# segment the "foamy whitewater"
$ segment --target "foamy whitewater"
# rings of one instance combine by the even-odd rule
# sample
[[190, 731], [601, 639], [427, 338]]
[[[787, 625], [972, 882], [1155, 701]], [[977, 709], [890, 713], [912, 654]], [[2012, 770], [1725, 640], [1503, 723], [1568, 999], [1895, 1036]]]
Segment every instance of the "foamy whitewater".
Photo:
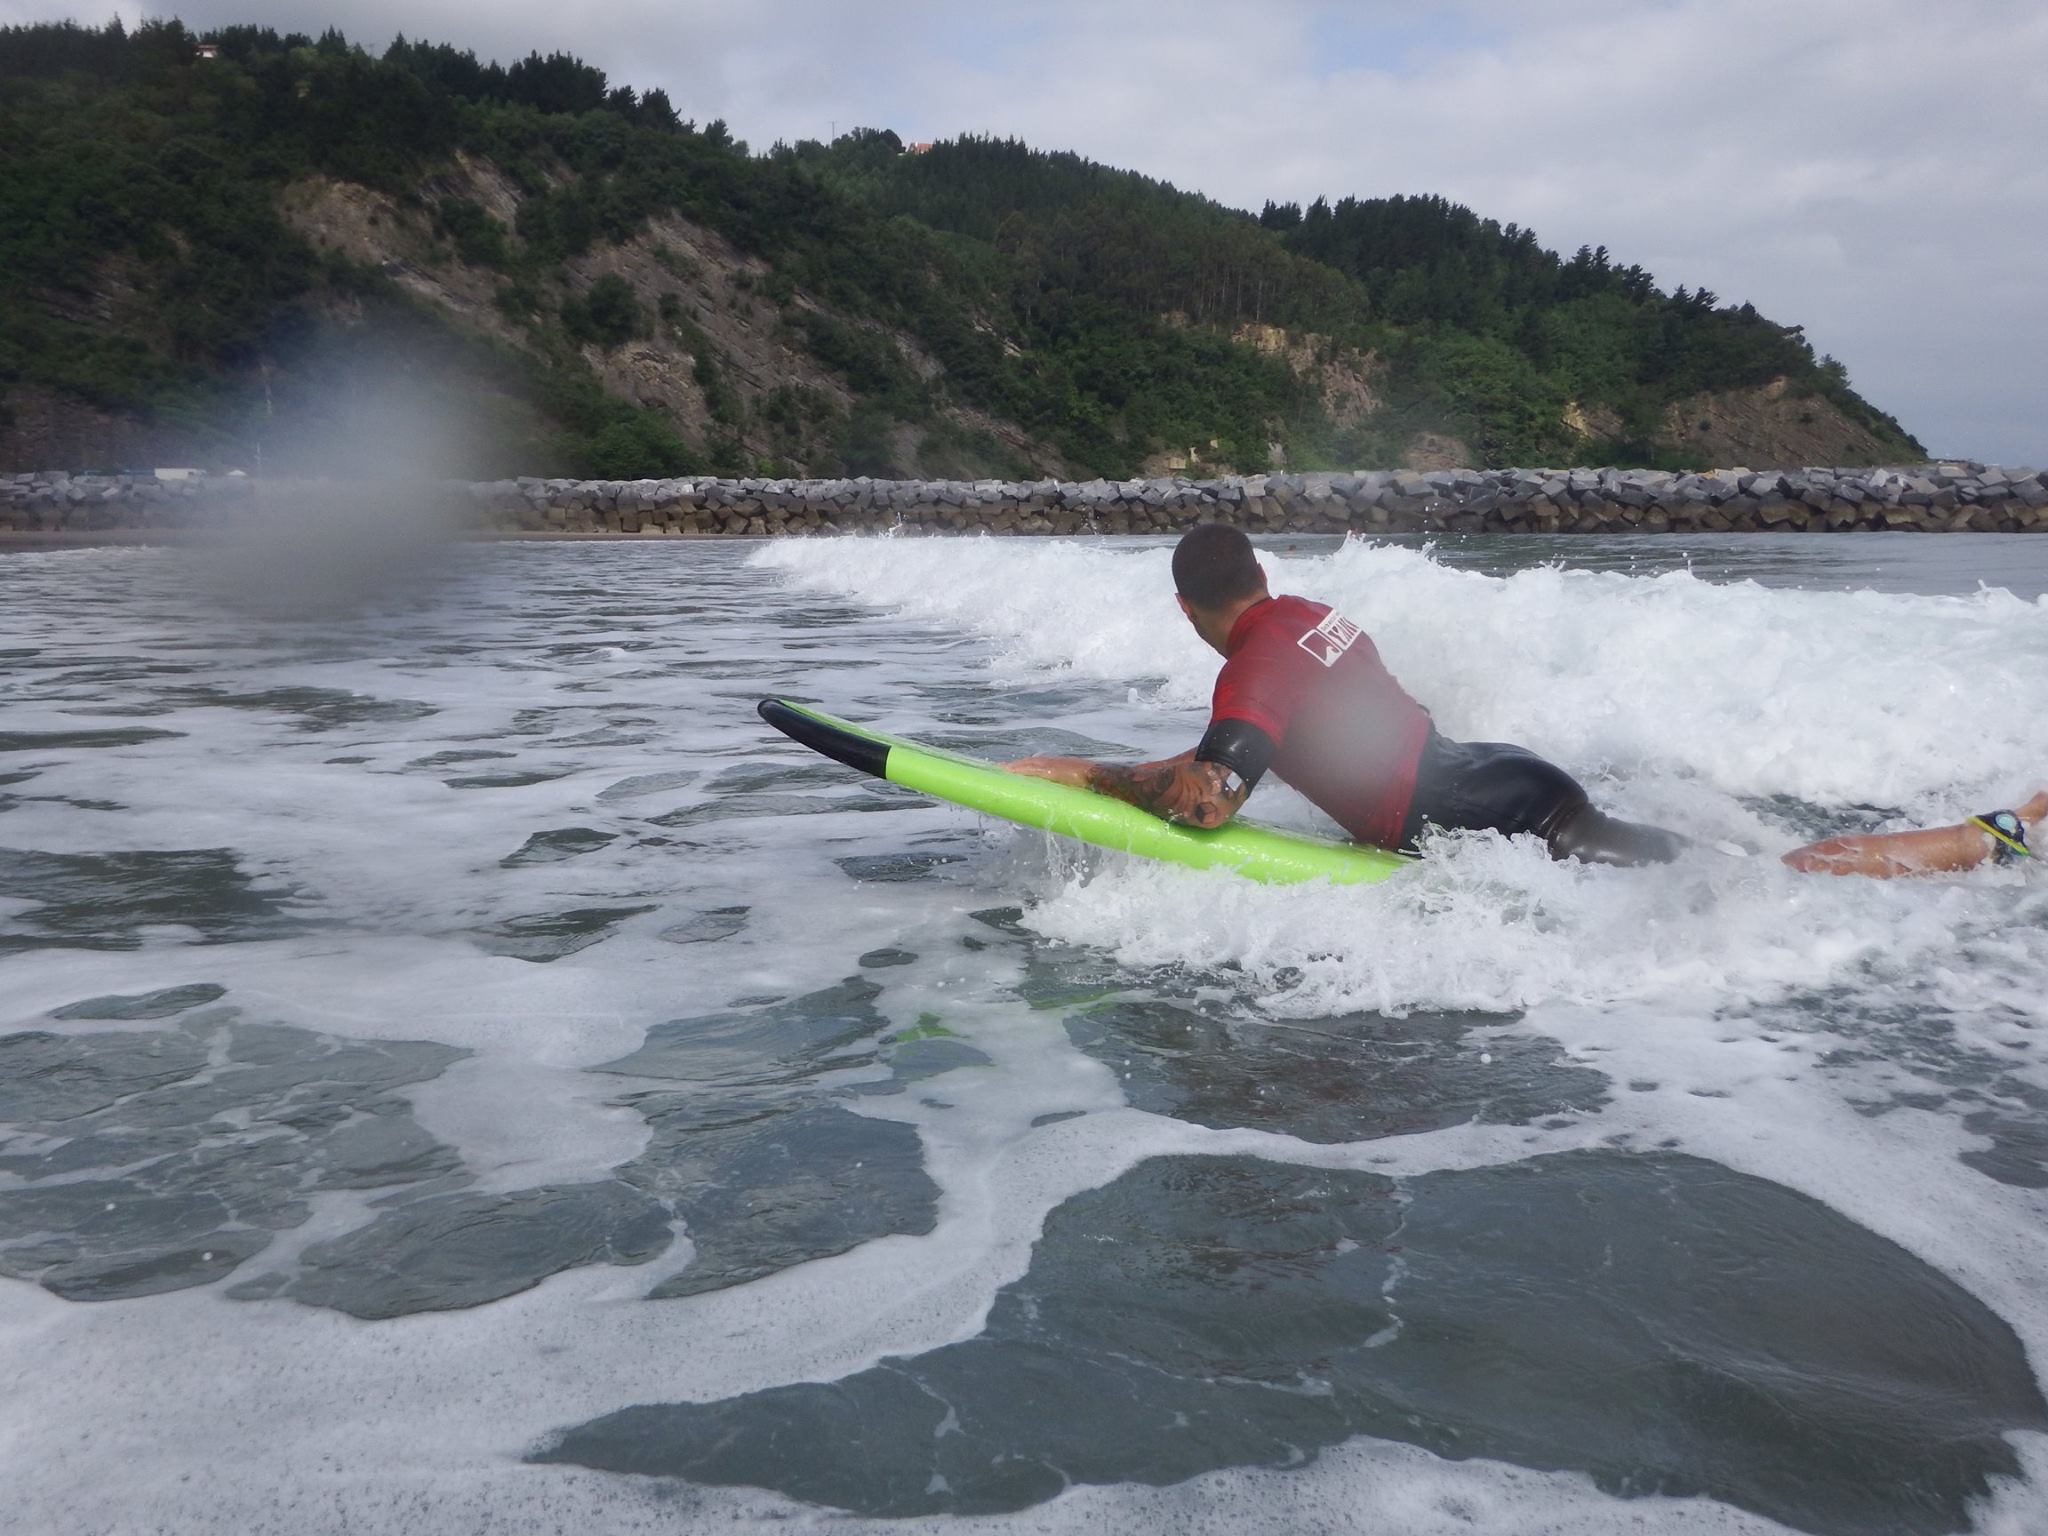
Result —
[[[772, 694], [993, 758], [1042, 749], [1156, 758], [1198, 739], [1217, 663], [1177, 614], [1164, 541], [861, 540], [505, 546], [462, 550], [375, 597], [295, 589], [187, 552], [117, 549], [0, 556], [0, 1398], [1, 1532], [909, 1530], [2029, 1532], [2047, 1529], [2048, 877], [2022, 866], [1906, 883], [1798, 877], [1774, 855], [1829, 831], [1909, 827], [2017, 803], [2048, 773], [2048, 539], [1873, 536], [1361, 544], [1299, 538], [1264, 551], [1275, 586], [1339, 606], [1453, 737], [1521, 742], [1573, 770], [1605, 809], [1686, 832], [1697, 850], [1667, 869], [1584, 869], [1489, 835], [1439, 839], [1419, 865], [1378, 886], [1272, 888], [1067, 846], [858, 776], [775, 736], [752, 708]], [[1250, 814], [1327, 832], [1311, 806], [1270, 783]]]

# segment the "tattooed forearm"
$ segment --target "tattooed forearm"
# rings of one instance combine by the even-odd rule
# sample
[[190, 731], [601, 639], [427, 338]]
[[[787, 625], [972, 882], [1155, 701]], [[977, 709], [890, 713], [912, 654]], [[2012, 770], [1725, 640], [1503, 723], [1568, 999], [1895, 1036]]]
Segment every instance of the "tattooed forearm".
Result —
[[1004, 764], [1012, 771], [1105, 793], [1165, 819], [1203, 828], [1213, 828], [1230, 819], [1251, 791], [1235, 773], [1219, 764], [1194, 761], [1193, 749], [1175, 758], [1157, 762], [1134, 764], [1107, 764], [1074, 757], [1036, 756]]
[[1162, 762], [1132, 765], [1092, 764], [1087, 778], [1088, 787], [1118, 798], [1163, 818], [1201, 828], [1213, 828], [1226, 822], [1243, 803], [1249, 788], [1221, 764], [1193, 761], [1186, 756]]

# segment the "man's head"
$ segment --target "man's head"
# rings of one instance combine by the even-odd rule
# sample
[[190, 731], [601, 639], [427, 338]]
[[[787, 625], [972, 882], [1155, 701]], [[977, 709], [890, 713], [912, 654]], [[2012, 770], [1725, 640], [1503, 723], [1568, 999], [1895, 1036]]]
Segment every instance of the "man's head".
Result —
[[1268, 596], [1267, 582], [1248, 537], [1237, 527], [1217, 523], [1198, 525], [1181, 539], [1173, 553], [1172, 568], [1180, 606], [1203, 640], [1220, 654], [1224, 653], [1231, 624], [1247, 605]]

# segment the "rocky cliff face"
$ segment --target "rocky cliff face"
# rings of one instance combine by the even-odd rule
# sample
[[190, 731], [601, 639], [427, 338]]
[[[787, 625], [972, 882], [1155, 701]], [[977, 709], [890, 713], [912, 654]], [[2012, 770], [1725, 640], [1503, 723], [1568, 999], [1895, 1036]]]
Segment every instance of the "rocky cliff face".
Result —
[[[1706, 464], [1772, 466], [1875, 466], [1896, 458], [1895, 448], [1822, 395], [1795, 391], [1782, 377], [1753, 388], [1703, 393], [1670, 406], [1652, 444], [1666, 452]], [[1326, 337], [1265, 325], [1239, 326], [1232, 339], [1283, 361], [1299, 376], [1313, 383], [1332, 422], [1342, 428], [1368, 423], [1384, 409], [1384, 365], [1374, 354], [1335, 348]], [[1428, 471], [1473, 467], [1475, 460], [1471, 446], [1447, 433], [1426, 430], [1406, 439], [1401, 457], [1405, 467]], [[1561, 419], [1585, 449], [1621, 436], [1624, 424], [1614, 411], [1570, 403]], [[1177, 472], [1203, 463], [1201, 453], [1163, 455], [1146, 467], [1150, 474]]]
[[[741, 461], [772, 461], [798, 473], [828, 473], [837, 467], [837, 434], [856, 400], [845, 384], [799, 345], [787, 321], [809, 311], [873, 332], [925, 378], [939, 369], [905, 334], [836, 314], [799, 290], [780, 304], [765, 291], [771, 268], [707, 228], [673, 213], [653, 220], [624, 244], [598, 246], [561, 264], [539, 299], [549, 314], [609, 273], [628, 284], [644, 318], [640, 333], [614, 346], [587, 341], [576, 350], [608, 393], [658, 412], [695, 445], [720, 437]], [[408, 365], [467, 418], [465, 432], [523, 445], [519, 463], [454, 465], [464, 473], [516, 467], [556, 473], [544, 450], [549, 429], [513, 376], [521, 365], [543, 366], [542, 333], [501, 302], [506, 276], [460, 259], [432, 211], [444, 199], [467, 199], [511, 231], [523, 194], [497, 165], [461, 154], [405, 200], [356, 183], [309, 176], [284, 189], [279, 211], [313, 249], [377, 271], [418, 309], [467, 343], [429, 363]], [[213, 469], [262, 467], [265, 433], [260, 424], [234, 436], [198, 433], [177, 423], [140, 421], [55, 390], [17, 385], [0, 404], [0, 470], [78, 469], [191, 464]], [[1059, 454], [1012, 424], [958, 403], [942, 408], [935, 427], [899, 427], [890, 440], [893, 472], [911, 476], [961, 472], [941, 438], [982, 442], [1013, 469], [1051, 475], [1069, 472]], [[110, 263], [75, 319], [125, 335], [149, 337], [152, 318], [118, 268]], [[333, 387], [258, 360], [233, 382], [257, 401]], [[337, 293], [326, 300], [326, 317], [344, 334], [361, 319], [359, 302]], [[564, 344], [559, 324], [549, 319], [551, 344]]]
[[116, 470], [129, 467], [183, 466], [200, 457], [189, 433], [107, 411], [71, 395], [38, 385], [14, 385], [0, 402], [0, 471], [43, 468]]
[[[599, 276], [612, 272], [627, 281], [651, 324], [650, 333], [615, 346], [585, 343], [581, 355], [611, 392], [662, 412], [698, 440], [712, 423], [711, 390], [694, 375], [722, 369], [744, 401], [754, 403], [779, 381], [812, 390], [843, 411], [850, 397], [828, 374], [771, 336], [772, 322], [751, 294], [767, 265], [742, 256], [720, 237], [671, 215], [622, 245], [602, 247], [564, 263], [565, 286], [544, 296], [553, 301], [586, 293]], [[537, 353], [534, 336], [497, 304], [500, 281], [491, 270], [457, 261], [434, 229], [431, 216], [362, 186], [318, 178], [296, 183], [284, 194], [286, 220], [314, 246], [375, 267], [411, 298], [452, 324], [522, 353]], [[468, 197], [509, 228], [516, 219], [520, 193], [495, 167], [465, 158], [422, 190], [431, 197]], [[660, 319], [661, 296], [673, 293], [702, 341], [693, 346], [672, 323]], [[761, 440], [747, 445], [765, 454], [770, 446]]]
[[1850, 418], [1832, 401], [1820, 395], [1794, 393], [1782, 377], [1755, 389], [1701, 394], [1672, 405], [1666, 414], [1660, 441], [1674, 451], [1708, 463], [1787, 467], [1806, 465], [1875, 465], [1885, 463], [1895, 452], [1863, 424]]
[[[599, 246], [562, 264], [563, 286], [547, 299], [577, 298], [608, 273], [627, 283], [648, 322], [643, 333], [615, 346], [584, 342], [581, 354], [608, 392], [664, 414], [693, 443], [726, 432], [750, 458], [775, 459], [799, 471], [826, 472], [833, 464], [832, 428], [856, 403], [850, 390], [791, 338], [784, 311], [766, 292], [772, 268], [699, 224], [673, 213], [652, 219], [640, 233], [620, 244]], [[519, 351], [534, 352], [534, 335], [499, 306], [497, 274], [453, 259], [429, 216], [361, 186], [314, 178], [294, 185], [285, 195], [286, 218], [311, 244], [377, 267], [413, 299], [459, 327]], [[450, 169], [421, 188], [425, 198], [468, 198], [508, 228], [513, 227], [522, 194], [496, 166], [461, 155]], [[955, 427], [994, 438], [1021, 463], [1048, 473], [1065, 469], [1057, 454], [1018, 428], [956, 404], [940, 414]], [[938, 367], [904, 334], [834, 314], [834, 319], [874, 331], [923, 376]], [[925, 432], [914, 428], [896, 439], [897, 470], [910, 476], [928, 471]], [[789, 312], [832, 312], [799, 290], [787, 302]]]
[[[636, 334], [615, 344], [583, 341], [580, 357], [608, 393], [660, 414], [691, 444], [718, 444], [729, 466], [771, 464], [796, 475], [834, 474], [855, 394], [805, 347], [796, 328], [809, 314], [864, 331], [926, 380], [943, 371], [908, 335], [831, 311], [803, 290], [774, 292], [773, 269], [716, 233], [673, 212], [650, 221], [627, 242], [592, 248], [552, 269], [539, 291], [507, 304], [517, 289], [504, 272], [464, 262], [435, 210], [456, 199], [493, 218], [512, 244], [524, 193], [498, 165], [462, 153], [404, 198], [328, 177], [305, 177], [282, 192], [284, 220], [313, 247], [379, 273], [423, 315], [461, 341], [430, 365], [407, 364], [436, 396], [467, 415], [469, 440], [497, 444], [449, 473], [562, 472], [548, 457], [552, 425], [518, 375], [544, 370], [569, 342], [559, 314], [608, 276], [626, 284], [642, 317]], [[54, 390], [16, 385], [0, 407], [0, 470], [111, 469], [162, 464], [262, 470], [273, 395], [316, 411], [331, 380], [283, 376], [272, 360], [257, 358], [233, 381], [252, 402], [248, 430], [232, 435], [124, 416]], [[1697, 462], [1780, 466], [1877, 464], [1890, 456], [1882, 440], [1823, 396], [1794, 394], [1781, 379], [1761, 388], [1698, 396], [1669, 408], [1656, 444]], [[1076, 469], [1018, 425], [953, 402], [931, 426], [895, 426], [884, 446], [888, 472], [911, 479], [997, 473], [1064, 477]], [[1230, 339], [1280, 360], [1313, 385], [1331, 422], [1340, 428], [1369, 426], [1386, 411], [1384, 363], [1313, 334], [1247, 324]], [[64, 298], [68, 320], [119, 336], [150, 340], [156, 321], [131, 275], [109, 260], [85, 299]], [[1455, 437], [1436, 430], [1402, 438], [1401, 461], [1420, 470], [1470, 466], [1473, 450]], [[1145, 465], [1149, 473], [1232, 471], [1211, 442], [1172, 446]], [[1573, 405], [1564, 420], [1589, 448], [1619, 435], [1619, 421]], [[362, 317], [344, 289], [327, 298], [328, 318], [343, 335]], [[506, 443], [517, 445], [517, 464], [505, 462]], [[291, 366], [318, 373], [318, 358]]]

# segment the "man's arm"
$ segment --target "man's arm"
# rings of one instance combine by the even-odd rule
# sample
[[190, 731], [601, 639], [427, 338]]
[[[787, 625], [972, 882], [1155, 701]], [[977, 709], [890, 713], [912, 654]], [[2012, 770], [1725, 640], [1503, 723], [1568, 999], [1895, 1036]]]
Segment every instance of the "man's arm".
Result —
[[1206, 829], [1223, 825], [1241, 806], [1253, 787], [1223, 763], [1195, 760], [1194, 748], [1173, 758], [1141, 764], [1102, 763], [1076, 757], [1036, 756], [1004, 764], [1008, 770], [1105, 793], [1167, 820]]

